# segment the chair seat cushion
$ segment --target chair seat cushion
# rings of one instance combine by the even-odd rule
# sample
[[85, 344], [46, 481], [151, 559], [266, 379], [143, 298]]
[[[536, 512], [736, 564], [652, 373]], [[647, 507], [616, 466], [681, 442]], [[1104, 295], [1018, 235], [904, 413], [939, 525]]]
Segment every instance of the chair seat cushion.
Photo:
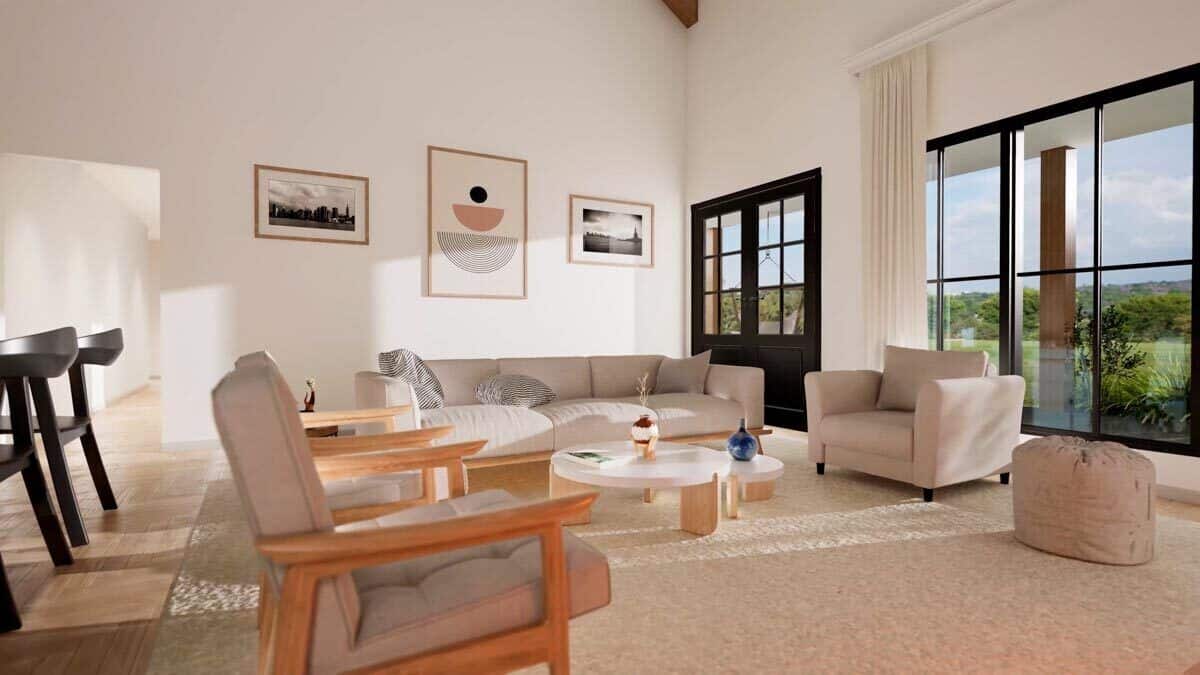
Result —
[[[661, 437], [666, 438], [724, 432], [731, 434], [738, 429], [740, 419], [745, 416], [743, 406], [735, 401], [702, 394], [671, 393], [673, 394], [655, 394], [647, 397], [647, 405], [656, 415]], [[629, 399], [634, 402], [638, 399]]]
[[560, 449], [579, 444], [620, 440], [630, 438], [630, 430], [634, 421], [644, 414], [653, 415], [653, 411], [631, 401], [599, 399], [575, 399], [558, 401], [531, 409], [549, 419], [554, 429], [554, 449]]
[[416, 499], [422, 495], [423, 488], [420, 471], [408, 471], [394, 474], [350, 478], [327, 481], [323, 483], [329, 508], [333, 510], [371, 506], [406, 500]]
[[[353, 579], [361, 597], [362, 614], [356, 643], [346, 668], [369, 663], [372, 657], [398, 658], [465, 640], [538, 623], [543, 615], [540, 544], [537, 538], [524, 538], [462, 549], [355, 571]], [[574, 535], [563, 532], [570, 590], [570, 614], [576, 616], [606, 606], [610, 600], [609, 568], [605, 556]], [[428, 522], [520, 505], [521, 501], [501, 490], [489, 490], [338, 527], [342, 531]]]
[[450, 425], [455, 426], [454, 433], [439, 442], [447, 444], [487, 438], [488, 442], [474, 457], [530, 453], [552, 449], [554, 436], [552, 424], [546, 417], [530, 409], [514, 406], [486, 405], [461, 405], [422, 411], [421, 423], [423, 427]]
[[911, 462], [913, 453], [913, 440], [914, 414], [910, 412], [878, 410], [827, 416], [822, 419], [820, 431], [823, 440], [826, 444]]

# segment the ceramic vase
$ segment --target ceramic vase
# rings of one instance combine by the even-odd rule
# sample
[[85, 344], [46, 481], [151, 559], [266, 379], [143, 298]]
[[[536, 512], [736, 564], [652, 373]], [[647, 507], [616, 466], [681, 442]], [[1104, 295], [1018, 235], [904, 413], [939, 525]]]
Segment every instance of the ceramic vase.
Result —
[[659, 435], [659, 431], [656, 422], [648, 415], [641, 415], [631, 428], [631, 436], [637, 449], [642, 457], [649, 460], [654, 459], [654, 449]]
[[743, 417], [739, 423], [739, 429], [728, 439], [726, 447], [731, 456], [736, 460], [741, 461], [751, 461], [758, 453], [758, 443], [756, 438], [745, 429], [745, 420]]

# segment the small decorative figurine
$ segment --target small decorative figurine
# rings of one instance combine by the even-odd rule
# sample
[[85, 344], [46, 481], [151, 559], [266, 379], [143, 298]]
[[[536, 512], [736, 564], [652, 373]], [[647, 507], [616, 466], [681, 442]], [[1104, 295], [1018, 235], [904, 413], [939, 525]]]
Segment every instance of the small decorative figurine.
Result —
[[653, 460], [655, 456], [655, 447], [659, 434], [657, 425], [650, 415], [641, 415], [633, 425], [631, 431], [631, 436], [638, 454], [646, 460]]
[[308, 378], [305, 383], [306, 385], [306, 392], [304, 398], [304, 408], [302, 412], [315, 412], [316, 394], [316, 383], [314, 378]]

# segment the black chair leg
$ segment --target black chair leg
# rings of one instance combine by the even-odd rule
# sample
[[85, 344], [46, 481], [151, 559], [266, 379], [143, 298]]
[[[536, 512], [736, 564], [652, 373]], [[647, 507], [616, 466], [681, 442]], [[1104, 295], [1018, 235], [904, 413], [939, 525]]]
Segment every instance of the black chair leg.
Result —
[[9, 632], [20, 629], [22, 625], [18, 610], [10, 589], [2, 559], [0, 559], [0, 632]]
[[30, 387], [45, 452], [58, 503], [61, 510], [68, 537], [72, 546], [80, 546], [88, 544], [88, 536], [73, 486], [64, 450], [58, 430], [53, 400], [46, 380], [30, 378]]
[[818, 462], [816, 465], [818, 475], [824, 475], [825, 471], [825, 462]]
[[30, 457], [29, 466], [22, 470], [22, 476], [43, 538], [52, 560], [56, 566], [69, 565], [73, 563], [73, 556], [63, 532], [51, 501], [42, 471], [35, 453]]
[[1010, 483], [1010, 472], [1004, 472], [999, 474], [1000, 478], [1000, 483], [1006, 485]]
[[104, 510], [116, 510], [118, 506], [107, 475], [92, 426], [89, 422], [84, 433], [80, 439], [97, 494]]
[[924, 502], [932, 502], [934, 493], [933, 489], [923, 488], [923, 498]]

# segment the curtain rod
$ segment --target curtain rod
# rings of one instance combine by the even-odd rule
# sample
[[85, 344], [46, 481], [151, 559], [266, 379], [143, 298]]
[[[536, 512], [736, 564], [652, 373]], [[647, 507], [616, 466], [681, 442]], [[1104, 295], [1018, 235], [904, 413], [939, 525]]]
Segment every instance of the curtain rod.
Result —
[[852, 75], [857, 76], [870, 67], [934, 39], [953, 28], [967, 22], [1008, 3], [1013, 0], [969, 0], [963, 4], [883, 41], [843, 61], [843, 65]]

